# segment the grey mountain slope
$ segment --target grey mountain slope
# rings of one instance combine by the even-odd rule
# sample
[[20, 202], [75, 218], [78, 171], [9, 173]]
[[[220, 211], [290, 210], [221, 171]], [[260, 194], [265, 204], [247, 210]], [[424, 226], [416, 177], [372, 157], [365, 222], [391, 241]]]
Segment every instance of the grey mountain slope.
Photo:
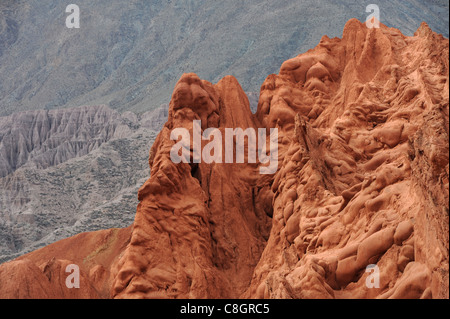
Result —
[[[110, 127], [112, 138], [90, 149], [87, 154], [76, 154], [60, 163], [45, 161], [49, 158], [44, 151], [38, 162], [32, 157], [13, 172], [0, 178], [0, 263], [58, 240], [83, 232], [131, 225], [134, 218], [137, 202], [137, 191], [149, 176], [148, 159], [148, 152], [158, 132], [147, 127], [146, 115], [141, 123], [135, 115], [135, 121], [130, 121], [128, 129], [116, 125], [118, 119], [110, 116], [99, 126], [104, 129]], [[73, 131], [62, 130], [63, 140], [73, 140], [79, 131], [99, 130], [98, 122], [86, 123], [93, 113], [100, 113], [113, 115], [118, 113], [104, 107], [91, 107], [98, 112], [85, 112], [86, 107], [73, 109], [58, 110], [54, 113], [67, 113], [66, 118], [70, 118], [70, 114], [82, 114], [83, 121], [74, 122]], [[42, 121], [42, 111], [34, 111], [27, 115], [37, 123], [36, 117]], [[80, 145], [89, 145], [94, 140], [87, 135], [85, 140], [78, 138]], [[62, 151], [67, 145], [63, 143], [56, 147]], [[42, 143], [36, 142], [37, 150], [42, 150]], [[120, 117], [133, 118], [132, 114], [125, 114]], [[0, 144], [0, 152], [6, 147]], [[160, 125], [153, 121], [151, 125]], [[36, 168], [36, 163], [43, 165]]]
[[[0, 5], [0, 116], [19, 111], [45, 108], [49, 109], [83, 105], [106, 104], [115, 109], [142, 113], [168, 102], [175, 83], [183, 72], [196, 72], [202, 78], [214, 82], [228, 74], [235, 75], [246, 91], [257, 91], [268, 74], [277, 72], [282, 62], [317, 45], [323, 35], [340, 36], [346, 21], [355, 17], [364, 21], [368, 14], [365, 10], [367, 3], [347, 0], [330, 1], [320, 0], [258, 0], [243, 1], [239, 0], [215, 1], [207, 0], [161, 1], [96, 1], [76, 0], [81, 10], [81, 29], [69, 29], [65, 28], [65, 6], [69, 3], [61, 0], [1, 0]], [[411, 36], [423, 20], [434, 30], [448, 37], [448, 1], [436, 0], [416, 1], [377, 1], [381, 11], [381, 22], [398, 29]]]

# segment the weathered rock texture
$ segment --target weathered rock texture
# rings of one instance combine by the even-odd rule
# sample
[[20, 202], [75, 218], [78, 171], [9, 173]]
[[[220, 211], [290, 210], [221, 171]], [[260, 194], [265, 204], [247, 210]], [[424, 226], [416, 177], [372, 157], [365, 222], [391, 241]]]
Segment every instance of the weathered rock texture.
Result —
[[[78, 293], [80, 297], [155, 298], [448, 298], [448, 197], [449, 41], [434, 33], [424, 22], [413, 37], [406, 37], [397, 30], [382, 25], [380, 29], [367, 29], [365, 25], [354, 19], [346, 24], [342, 39], [324, 37], [316, 48], [284, 63], [278, 75], [270, 75], [262, 86], [256, 116], [250, 112], [248, 100], [234, 77], [226, 77], [214, 85], [192, 74], [185, 74], [175, 87], [169, 109], [169, 118], [150, 151], [151, 176], [139, 191], [139, 204], [132, 228], [80, 235], [52, 245], [0, 266], [0, 297], [49, 297], [40, 294], [43, 276], [49, 278], [44, 287], [59, 297], [68, 297], [61, 283], [61, 268], [69, 262], [81, 263], [86, 281]], [[175, 142], [169, 138], [172, 128], [184, 127], [192, 131], [192, 120], [202, 119], [202, 128], [279, 128], [279, 169], [275, 175], [259, 175], [259, 164], [174, 164], [170, 159], [170, 149]], [[368, 288], [366, 266], [376, 264], [380, 271], [380, 288]], [[20, 281], [13, 286], [6, 279], [12, 276]], [[108, 240], [112, 232], [119, 235]]]
[[270, 227], [271, 203], [270, 178], [261, 179], [256, 164], [175, 164], [170, 160], [170, 151], [174, 141], [170, 140], [171, 129], [179, 127], [192, 128], [193, 120], [201, 120], [203, 130], [209, 127], [220, 128], [223, 134], [225, 128], [256, 128], [256, 121], [250, 110], [248, 99], [234, 77], [225, 77], [216, 86], [200, 79], [194, 74], [185, 74], [175, 87], [170, 107], [168, 121], [156, 140], [150, 153], [151, 178], [143, 185], [138, 194], [140, 201], [130, 243], [119, 263], [117, 275], [112, 290], [113, 297], [205, 298], [238, 297], [247, 288], [254, 268], [264, 248]]
[[[250, 287], [243, 296], [262, 298], [448, 298], [448, 174], [449, 170], [448, 143], [448, 59], [449, 41], [433, 33], [424, 22], [413, 37], [405, 37], [397, 30], [383, 26], [379, 29], [369, 29], [358, 21], [350, 20], [345, 27], [342, 39], [323, 38], [316, 48], [283, 64], [279, 75], [271, 75], [262, 86], [258, 116], [263, 125], [280, 127], [280, 153], [283, 163], [272, 184], [274, 216], [269, 241], [255, 270]], [[365, 267], [374, 263], [380, 268], [380, 288], [367, 289]]]

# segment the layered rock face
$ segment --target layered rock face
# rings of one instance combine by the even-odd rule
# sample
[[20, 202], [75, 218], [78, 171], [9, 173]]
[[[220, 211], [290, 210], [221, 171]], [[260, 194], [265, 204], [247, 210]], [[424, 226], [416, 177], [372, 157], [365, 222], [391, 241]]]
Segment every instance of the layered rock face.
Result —
[[[379, 29], [369, 29], [357, 20], [350, 20], [345, 27], [342, 39], [323, 37], [316, 48], [285, 62], [277, 75], [270, 75], [261, 87], [257, 113], [252, 115], [245, 93], [233, 77], [226, 77], [214, 85], [193, 74], [184, 74], [175, 87], [169, 107], [169, 118], [152, 147], [149, 155], [150, 177], [137, 193], [140, 201], [132, 228], [84, 234], [59, 242], [0, 266], [0, 297], [68, 297], [61, 271], [68, 263], [80, 264], [83, 283], [76, 297], [153, 298], [448, 298], [448, 217], [449, 41], [434, 33], [424, 22], [413, 37], [406, 37], [397, 30], [382, 25]], [[185, 128], [194, 136], [193, 120], [201, 120], [201, 129], [218, 128], [222, 133], [227, 128], [278, 128], [278, 171], [273, 175], [260, 175], [261, 163], [174, 163], [169, 154], [176, 141], [170, 138], [174, 128]], [[41, 295], [38, 287], [46, 277], [44, 288], [52, 294]], [[19, 285], [12, 286], [7, 278], [18, 278]], [[188, 148], [192, 159], [195, 154], [191, 144]]]
[[261, 179], [257, 164], [196, 163], [173, 163], [170, 156], [171, 149], [175, 142], [170, 137], [173, 128], [189, 128], [190, 136], [194, 135], [193, 121], [201, 120], [202, 129], [219, 128], [224, 136], [226, 128], [257, 129], [257, 121], [250, 111], [250, 106], [245, 94], [234, 77], [226, 77], [215, 85], [200, 79], [194, 74], [185, 74], [175, 88], [170, 106], [168, 121], [156, 140], [150, 152], [151, 177], [139, 191], [139, 204], [130, 243], [119, 263], [116, 277], [112, 290], [113, 297], [124, 298], [144, 297], [205, 298], [239, 297], [248, 286], [253, 270], [263, 250], [269, 234], [272, 196], [270, 189], [270, 177]]

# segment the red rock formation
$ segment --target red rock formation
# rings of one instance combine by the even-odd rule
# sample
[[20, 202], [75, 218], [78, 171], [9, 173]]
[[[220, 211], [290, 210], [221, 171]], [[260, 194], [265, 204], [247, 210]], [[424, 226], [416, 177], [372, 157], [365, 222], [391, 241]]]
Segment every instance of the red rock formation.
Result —
[[215, 85], [201, 80], [194, 74], [184, 74], [176, 86], [171, 101], [168, 121], [157, 138], [150, 152], [151, 177], [140, 190], [138, 195], [140, 200], [130, 243], [119, 263], [117, 276], [112, 289], [113, 296], [119, 298], [141, 297], [150, 298], [223, 298], [238, 297], [248, 286], [254, 269], [264, 248], [270, 227], [271, 195], [268, 178], [260, 180], [257, 164], [190, 164], [186, 163], [174, 164], [170, 158], [170, 149], [176, 142], [169, 139], [172, 128], [187, 127], [193, 137], [193, 120], [202, 120], [202, 130], [208, 127], [219, 128], [223, 134], [225, 128], [241, 128], [256, 127], [246, 96], [234, 77], [226, 77]]
[[[131, 228], [80, 235], [54, 244], [0, 266], [0, 297], [75, 297], [66, 291], [63, 271], [68, 262], [80, 265], [83, 283], [77, 297], [156, 298], [448, 298], [448, 217], [449, 41], [422, 24], [414, 37], [405, 37], [397, 30], [382, 25], [380, 29], [369, 29], [357, 20], [350, 20], [345, 27], [342, 39], [323, 37], [316, 48], [284, 63], [278, 75], [270, 75], [262, 85], [257, 114], [252, 116], [245, 93], [233, 77], [226, 77], [215, 85], [200, 79], [194, 74], [185, 74], [176, 85], [170, 105], [169, 118], [150, 151], [151, 176], [139, 191], [139, 204], [134, 224]], [[260, 175], [259, 164], [206, 164], [172, 163], [169, 151], [176, 141], [170, 139], [171, 129], [183, 127], [193, 132], [193, 120], [201, 120], [203, 130], [207, 128], [279, 128], [279, 169], [275, 175]], [[365, 268], [375, 263], [379, 270], [379, 288], [369, 288], [366, 283], [372, 274]], [[9, 287], [9, 278], [13, 278], [20, 283]]]
[[[413, 37], [405, 37], [397, 30], [383, 26], [379, 29], [369, 29], [357, 20], [350, 20], [345, 27], [342, 40], [324, 37], [316, 48], [284, 63], [279, 74], [270, 76], [262, 86], [257, 116], [265, 126], [279, 125], [281, 142], [280, 155], [284, 161], [274, 179], [273, 222], [269, 240], [253, 276], [251, 285], [243, 296], [262, 298], [448, 298], [448, 150], [448, 59], [449, 41], [431, 31], [424, 22]], [[380, 287], [368, 289], [365, 281], [371, 273], [365, 271], [368, 264], [376, 264], [380, 271]]]

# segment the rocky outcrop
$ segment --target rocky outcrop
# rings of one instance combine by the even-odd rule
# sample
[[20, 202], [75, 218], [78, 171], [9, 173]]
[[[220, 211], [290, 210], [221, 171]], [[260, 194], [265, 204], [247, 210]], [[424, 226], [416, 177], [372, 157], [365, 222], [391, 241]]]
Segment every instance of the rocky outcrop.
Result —
[[169, 118], [151, 149], [150, 156], [151, 177], [141, 188], [138, 195], [140, 202], [133, 227], [130, 243], [119, 262], [116, 276], [112, 289], [112, 296], [118, 298], [150, 297], [167, 298], [211, 298], [238, 297], [248, 286], [253, 270], [264, 248], [270, 227], [271, 201], [270, 178], [260, 179], [256, 164], [207, 164], [203, 162], [197, 164], [187, 163], [176, 164], [171, 161], [170, 151], [175, 142], [170, 139], [171, 129], [181, 127], [188, 128], [193, 136], [193, 121], [201, 119], [202, 129], [218, 128], [224, 133], [225, 128], [256, 128], [258, 123], [250, 111], [248, 99], [234, 77], [226, 77], [215, 85], [199, 79], [195, 74], [185, 74], [175, 87], [169, 111]]
[[[114, 298], [448, 298], [448, 214], [449, 48], [448, 39], [434, 33], [424, 22], [413, 37], [406, 37], [398, 30], [381, 25], [380, 29], [368, 29], [364, 24], [352, 18], [346, 25], [341, 39], [324, 36], [317, 47], [284, 63], [278, 75], [270, 75], [262, 85], [256, 115], [250, 112], [249, 101], [234, 77], [226, 77], [214, 85], [193, 74], [184, 74], [174, 89], [169, 108], [168, 120], [153, 144], [149, 157], [151, 176], [138, 191], [139, 204], [132, 227], [124, 230], [122, 239], [105, 251], [106, 264], [96, 260], [85, 263], [85, 248], [72, 248], [70, 257], [61, 250], [65, 242], [59, 242], [0, 266], [0, 282], [16, 268], [25, 283], [43, 277], [36, 267], [49, 262], [50, 273], [61, 271], [67, 260], [82, 263], [85, 274], [96, 273], [99, 264], [109, 279], [101, 281], [92, 278], [80, 291], [85, 296], [91, 293], [92, 286], [101, 298], [108, 292]], [[201, 120], [201, 129], [218, 128], [221, 132], [228, 128], [278, 128], [279, 170], [273, 175], [260, 175], [260, 163], [174, 163], [169, 156], [175, 142], [170, 135], [174, 128], [185, 128], [193, 135], [193, 120]], [[37, 290], [8, 289], [0, 297], [21, 293], [23, 297], [34, 297]], [[104, 250], [96, 242], [99, 235], [94, 233], [90, 250]], [[65, 298], [58, 283], [50, 283], [53, 291]], [[195, 158], [195, 149], [186, 145], [191, 159]], [[23, 269], [31, 269], [27, 277]], [[78, 243], [76, 237], [67, 240]]]
[[[274, 298], [448, 298], [448, 84], [448, 40], [434, 34], [424, 22], [413, 37], [405, 37], [397, 30], [383, 26], [379, 29], [368, 29], [357, 20], [350, 20], [345, 27], [342, 39], [323, 38], [316, 48], [284, 63], [279, 74], [270, 76], [263, 85], [257, 115], [263, 125], [280, 127], [280, 153], [283, 163], [272, 184], [274, 212], [271, 235], [244, 297]], [[371, 272], [366, 267], [374, 264], [379, 268], [379, 287], [370, 289], [365, 285]]]

